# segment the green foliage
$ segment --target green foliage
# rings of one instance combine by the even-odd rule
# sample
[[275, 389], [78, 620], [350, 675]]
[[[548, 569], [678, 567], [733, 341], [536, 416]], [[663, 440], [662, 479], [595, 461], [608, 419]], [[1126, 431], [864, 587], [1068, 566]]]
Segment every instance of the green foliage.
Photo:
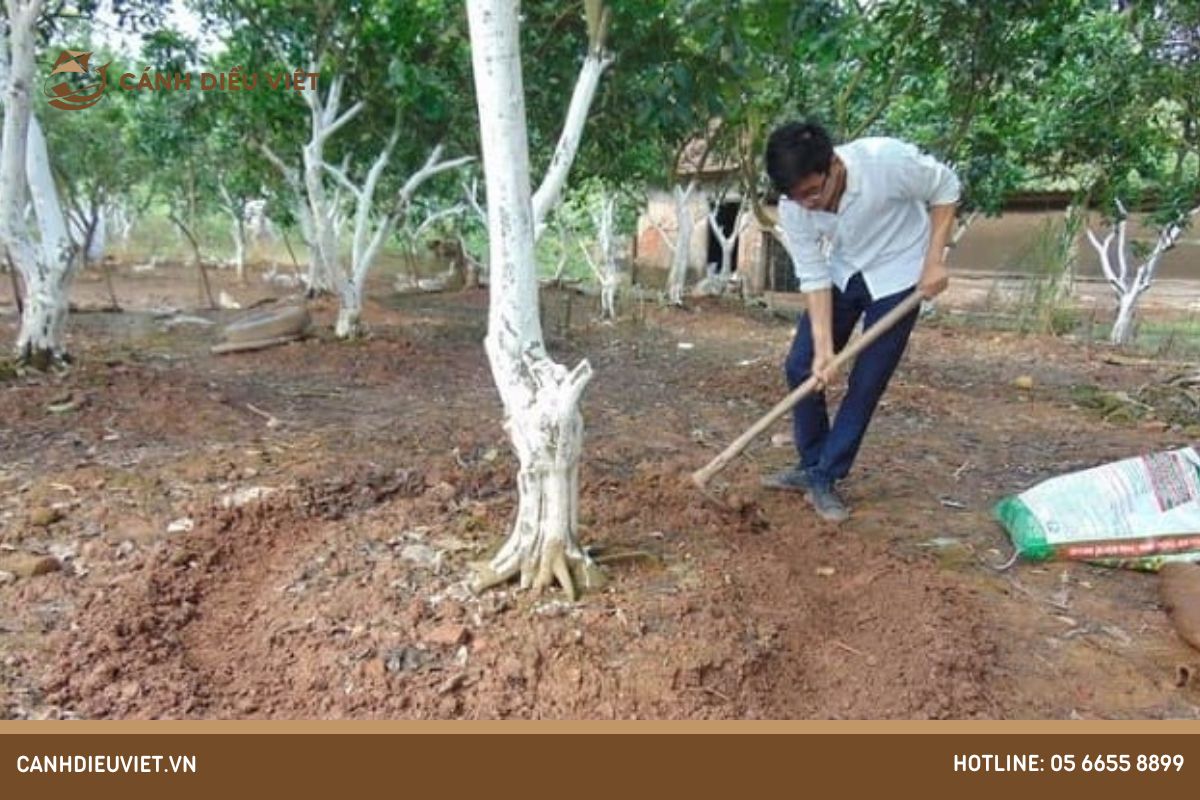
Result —
[[[753, 196], [760, 196], [762, 145], [771, 126], [786, 119], [817, 116], [842, 137], [886, 133], [911, 139], [954, 164], [965, 185], [964, 208], [996, 213], [1015, 190], [1052, 186], [1077, 192], [1080, 200], [1111, 212], [1114, 198], [1150, 206], [1159, 224], [1196, 205], [1200, 189], [1200, 4], [1187, 0], [1135, 3], [1118, 12], [1108, 0], [1014, 0], [1005, 4], [954, 0], [891, 0], [881, 3], [775, 0], [609, 0], [611, 20], [607, 46], [615, 61], [603, 79], [571, 179], [581, 186], [605, 185], [632, 194], [674, 182], [684, 146], [700, 137], [709, 141], [707, 164], [737, 165], [736, 179]], [[111, 53], [114, 74], [152, 69], [276, 74], [316, 66], [324, 91], [336, 75], [346, 79], [342, 109], [361, 99], [365, 110], [330, 141], [325, 155], [335, 164], [348, 156], [351, 176], [361, 176], [396, 126], [404, 133], [380, 191], [392, 194], [441, 141], [450, 156], [477, 151], [468, 36], [461, 0], [220, 0], [192, 4], [225, 48], [214, 54], [161, 25], [162, 0], [120, 0], [117, 13], [149, 34], [144, 54]], [[308, 133], [308, 110], [298, 93], [285, 91], [115, 93], [85, 113], [42, 115], [57, 173], [68, 197], [108, 197], [144, 204], [152, 195], [196, 218], [220, 213], [222, 184], [239, 200], [266, 195], [272, 219], [289, 224], [295, 201], [279, 175], [259, 154], [259, 141], [296, 163]], [[542, 3], [523, 2], [523, 57], [534, 174], [541, 175], [553, 149], [589, 38], [583, 2]], [[445, 175], [427, 187], [419, 213], [462, 200], [459, 175]], [[87, 26], [52, 16], [43, 35], [86, 42]], [[562, 218], [583, 233], [587, 220], [573, 195]], [[479, 240], [483, 229], [467, 214], [444, 222]], [[79, 4], [86, 18], [96, 3]]]

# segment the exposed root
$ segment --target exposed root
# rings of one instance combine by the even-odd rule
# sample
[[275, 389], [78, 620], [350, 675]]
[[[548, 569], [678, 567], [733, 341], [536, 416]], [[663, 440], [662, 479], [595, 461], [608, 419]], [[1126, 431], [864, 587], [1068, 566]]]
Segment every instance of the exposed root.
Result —
[[15, 363], [18, 368], [31, 369], [40, 372], [48, 372], [56, 370], [65, 370], [70, 366], [71, 358], [64, 352], [59, 352], [46, 348], [37, 348], [27, 344], [18, 353]]
[[504, 584], [519, 576], [522, 587], [531, 589], [536, 596], [557, 582], [571, 601], [577, 600], [582, 592], [596, 591], [603, 587], [607, 580], [601, 567], [588, 556], [568, 557], [563, 543], [546, 543], [539, 556], [530, 558], [523, 564], [518, 558], [502, 558], [503, 552], [490, 562], [477, 562], [471, 565], [472, 576], [469, 584], [471, 591], [477, 594], [496, 586]]

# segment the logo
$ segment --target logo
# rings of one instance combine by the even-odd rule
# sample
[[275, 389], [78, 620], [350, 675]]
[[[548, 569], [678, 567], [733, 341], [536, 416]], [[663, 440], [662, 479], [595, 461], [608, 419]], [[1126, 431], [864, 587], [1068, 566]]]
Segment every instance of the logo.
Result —
[[[64, 110], [81, 110], [96, 105], [109, 87], [108, 71], [111, 62], [93, 71], [88, 67], [92, 52], [63, 50], [57, 59], [43, 90], [52, 107]], [[227, 72], [213, 73], [196, 73], [196, 88], [202, 91], [240, 92], [264, 89], [302, 92], [318, 90], [319, 73], [311, 73], [303, 70], [261, 74], [244, 72], [240, 65]], [[113, 91], [191, 91], [193, 87], [193, 72], [156, 72], [150, 67], [143, 67], [141, 75], [127, 72], [113, 78]]]
[[109, 63], [99, 67], [94, 74], [89, 69], [90, 52], [64, 50], [60, 54], [55, 63], [44, 90], [51, 106], [65, 110], [81, 110], [95, 105], [103, 97], [108, 85], [107, 72]]

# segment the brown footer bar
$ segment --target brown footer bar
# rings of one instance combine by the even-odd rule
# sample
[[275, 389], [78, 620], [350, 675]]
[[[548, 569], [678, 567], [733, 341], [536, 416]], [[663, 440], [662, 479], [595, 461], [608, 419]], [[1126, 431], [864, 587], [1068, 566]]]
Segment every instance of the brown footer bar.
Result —
[[70, 725], [0, 726], [0, 798], [83, 797], [183, 797], [331, 797], [342, 800], [351, 792], [382, 798], [473, 796], [513, 791], [523, 796], [688, 797], [751, 797], [765, 793], [802, 797], [814, 792], [835, 797], [884, 797], [916, 791], [919, 798], [1086, 798], [1196, 797], [1200, 781], [1200, 724], [1162, 728], [1157, 734], [1030, 727], [1009, 734], [930, 726], [901, 726], [884, 733], [833, 725], [790, 728], [809, 732], [772, 735], [743, 735], [789, 728], [745, 725], [733, 733], [703, 726], [620, 726], [620, 731], [662, 732], [657, 735], [611, 735], [604, 727], [581, 724], [554, 726], [402, 726], [406, 733], [387, 732], [387, 726], [338, 727], [339, 733], [320, 732], [321, 725], [275, 726], [275, 731], [238, 733], [237, 723], [218, 726], [161, 724], [159, 733], [123, 733], [120, 726], [89, 725], [85, 734]]

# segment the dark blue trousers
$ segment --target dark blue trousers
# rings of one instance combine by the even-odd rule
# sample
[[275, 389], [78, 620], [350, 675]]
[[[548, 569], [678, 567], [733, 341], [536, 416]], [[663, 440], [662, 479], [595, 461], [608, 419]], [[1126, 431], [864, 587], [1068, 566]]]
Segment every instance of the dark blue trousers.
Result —
[[[811, 395], [793, 408], [794, 439], [802, 465], [815, 485], [831, 485], [849, 473], [873, 414], [905, 349], [918, 315], [915, 310], [857, 356], [849, 376], [847, 390], [831, 427], [824, 392]], [[861, 275], [856, 272], [843, 293], [835, 285], [832, 290], [832, 331], [835, 353], [844, 348], [861, 316], [864, 326], [871, 326], [911, 293], [911, 289], [878, 299], [872, 298]], [[810, 377], [814, 351], [812, 331], [808, 313], [800, 318], [785, 368], [789, 386], [793, 389]]]

